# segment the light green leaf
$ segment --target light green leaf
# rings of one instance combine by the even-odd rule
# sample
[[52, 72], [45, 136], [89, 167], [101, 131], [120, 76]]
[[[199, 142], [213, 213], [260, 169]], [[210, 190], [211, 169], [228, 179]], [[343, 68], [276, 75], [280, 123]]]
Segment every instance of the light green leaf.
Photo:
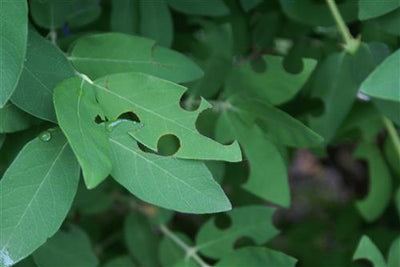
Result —
[[266, 102], [262, 102], [257, 99], [233, 96], [227, 101], [232, 105], [230, 110], [240, 114], [244, 114], [257, 123], [266, 133], [270, 137], [274, 140], [286, 145], [296, 147], [311, 147], [319, 145], [323, 142], [323, 138], [300, 122], [292, 117], [288, 114]]
[[178, 83], [192, 81], [200, 78], [203, 74], [202, 70], [187, 58], [179, 53], [156, 45], [154, 41], [149, 39], [117, 33], [108, 33], [87, 36], [78, 39], [72, 50], [70, 59], [78, 71], [84, 73], [93, 79], [109, 74], [136, 71], [149, 74]]
[[398, 74], [400, 73], [400, 49], [394, 53], [386, 59], [373, 71], [361, 85], [361, 91], [366, 94], [375, 98], [400, 102], [400, 78]]
[[28, 128], [33, 124], [35, 123], [35, 122], [34, 118], [29, 115], [16, 107], [16, 106], [9, 102], [2, 108], [0, 108], [0, 133], [10, 133], [19, 131], [24, 130]]
[[114, 258], [107, 262], [104, 266], [105, 267], [136, 267], [136, 265], [131, 259], [129, 256], [120, 256], [115, 258]]
[[106, 131], [103, 125], [96, 124], [95, 120], [96, 116], [102, 117], [102, 112], [96, 101], [94, 87], [80, 78], [71, 78], [60, 83], [54, 90], [54, 103], [58, 121], [60, 126], [67, 138], [82, 168], [86, 186], [90, 189], [96, 186], [110, 174], [112, 166], [109, 157], [109, 145]]
[[[301, 0], [303, 1], [284, 0], [280, 0], [280, 3], [285, 14], [291, 19], [308, 25], [315, 26], [324, 26], [326, 27], [335, 25], [335, 22], [331, 13], [325, 1]], [[351, 22], [357, 20], [357, 6], [354, 2], [356, 0], [346, 0], [339, 4], [338, 5], [339, 11], [343, 18], [345, 22]]]
[[297, 260], [281, 252], [262, 247], [247, 247], [236, 250], [230, 254], [221, 259], [215, 266], [220, 267], [244, 266], [249, 267], [271, 266], [280, 267], [295, 267]]
[[250, 165], [250, 176], [248, 181], [242, 186], [248, 191], [262, 198], [287, 208], [290, 204], [290, 195], [286, 167], [283, 159], [279, 152], [273, 143], [265, 137], [259, 126], [252, 126], [249, 119], [246, 123], [235, 113], [229, 111], [221, 114], [216, 127], [216, 135], [219, 141], [227, 142], [236, 139], [239, 141], [248, 160]]
[[369, 191], [367, 197], [361, 201], [357, 201], [356, 205], [364, 219], [370, 222], [379, 218], [382, 214], [389, 203], [391, 194], [391, 178], [389, 170], [378, 148], [373, 144], [365, 143], [361, 143], [353, 155], [357, 158], [366, 159], [368, 163], [369, 177]]
[[229, 15], [229, 9], [225, 4], [223, 0], [193, 0], [189, 1], [185, 0], [167, 0], [168, 4], [174, 9], [180, 12], [191, 15], [219, 16]]
[[399, 237], [393, 241], [389, 250], [388, 257], [388, 267], [396, 267], [400, 266], [400, 237]]
[[136, 34], [139, 30], [139, 0], [111, 0], [112, 7], [111, 12], [111, 30], [114, 32], [119, 32], [129, 34]]
[[247, 12], [254, 8], [258, 5], [264, 1], [262, 0], [240, 0], [240, 5], [242, 6], [243, 10]]
[[171, 157], [163, 157], [150, 153], [146, 153], [140, 150], [135, 141], [128, 133], [134, 131], [139, 127], [130, 122], [120, 122], [120, 124], [114, 128], [110, 136], [110, 140], [113, 165], [112, 176], [133, 194], [143, 200], [159, 206], [183, 212], [192, 213], [209, 213], [229, 210], [231, 206], [227, 198], [221, 188], [213, 179], [211, 174], [202, 162], [175, 159]]
[[204, 255], [211, 258], [218, 259], [224, 257], [233, 251], [233, 245], [240, 237], [249, 237], [258, 245], [264, 244], [278, 233], [272, 222], [272, 217], [276, 209], [263, 206], [247, 206], [245, 207], [237, 208], [227, 213], [231, 220], [231, 224], [229, 228], [222, 230], [215, 225], [215, 219], [208, 220], [201, 228], [196, 237], [196, 248]]
[[0, 214], [0, 262], [1, 267], [12, 265], [29, 255], [55, 233], [61, 225], [72, 203], [78, 185], [79, 173], [79, 166], [62, 133], [58, 130], [53, 130], [45, 133], [41, 138], [37, 138], [27, 144], [21, 151], [6, 172], [0, 182], [1, 201]]
[[108, 76], [95, 81], [97, 92], [97, 98], [105, 113], [105, 115], [110, 121], [115, 120], [122, 114], [128, 112], [132, 112], [136, 114], [144, 127], [130, 133], [138, 141], [154, 151], [157, 151], [158, 140], [165, 135], [171, 134], [176, 136], [179, 140], [180, 146], [174, 157], [187, 159], [220, 160], [236, 162], [241, 160], [240, 148], [237, 142], [230, 145], [223, 145], [211, 139], [200, 134], [197, 130], [195, 124], [198, 115], [204, 110], [210, 107], [210, 104], [203, 99], [197, 111], [187, 111], [181, 108], [179, 102], [185, 90], [182, 86], [148, 75], [140, 73], [123, 73]]
[[173, 23], [171, 14], [167, 4], [165, 0], [151, 1], [144, 0], [139, 1], [140, 13], [140, 29], [141, 35], [149, 38], [155, 40], [159, 44], [166, 47], [170, 47], [172, 43], [173, 39]]
[[28, 9], [26, 0], [0, 0], [0, 74], [1, 78], [0, 83], [0, 108], [3, 108], [6, 103], [11, 96], [15, 89], [22, 71], [26, 49], [28, 24]]
[[124, 237], [127, 248], [130, 253], [136, 261], [142, 266], [159, 266], [157, 255], [157, 248], [160, 241], [158, 235], [154, 231], [151, 224], [149, 219], [142, 214], [138, 213], [127, 215], [124, 225]]
[[101, 8], [98, 0], [30, 0], [30, 10], [33, 20], [40, 26], [49, 29], [53, 29], [60, 28], [67, 23], [71, 27], [83, 26], [97, 19], [101, 12]]
[[28, 45], [25, 64], [17, 87], [11, 99], [13, 103], [23, 110], [39, 118], [51, 121], [56, 123], [56, 118], [53, 101], [53, 90], [56, 85], [63, 80], [74, 76], [74, 70], [61, 51], [51, 43], [40, 36], [34, 29], [30, 29], [28, 35]]
[[316, 61], [312, 59], [303, 59], [303, 68], [301, 72], [296, 74], [292, 74], [286, 71], [283, 66], [283, 58], [281, 57], [267, 55], [269, 56], [263, 56], [261, 60], [265, 63], [265, 70], [261, 72], [254, 71], [249, 60], [233, 70], [227, 82], [232, 94], [245, 91], [246, 94], [252, 95], [262, 99], [268, 101], [274, 105], [279, 105], [284, 103], [293, 98], [303, 86], [315, 68]]
[[358, 16], [360, 20], [365, 20], [381, 16], [382, 15], [386, 14], [400, 7], [400, 1], [396, 0], [383, 0], [379, 1], [363, 0], [359, 0], [359, 5]]
[[387, 266], [384, 258], [382, 254], [376, 246], [369, 238], [368, 236], [363, 236], [359, 242], [357, 249], [353, 256], [353, 260], [364, 259], [370, 260], [374, 267], [385, 267]]
[[33, 255], [35, 263], [40, 267], [68, 266], [91, 267], [98, 266], [99, 262], [93, 251], [89, 238], [84, 231], [72, 225], [68, 231], [59, 231], [42, 246], [37, 250], [35, 251]]

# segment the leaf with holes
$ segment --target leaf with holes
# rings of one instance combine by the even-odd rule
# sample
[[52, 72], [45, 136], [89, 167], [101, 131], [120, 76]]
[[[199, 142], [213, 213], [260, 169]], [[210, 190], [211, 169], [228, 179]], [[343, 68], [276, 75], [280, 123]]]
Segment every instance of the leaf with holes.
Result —
[[56, 122], [56, 118], [53, 101], [53, 90], [56, 85], [63, 80], [74, 76], [74, 71], [71, 65], [60, 50], [51, 43], [39, 35], [34, 29], [29, 29], [28, 46], [26, 58], [23, 71], [16, 89], [11, 99], [13, 103], [23, 110], [39, 118], [53, 122]]
[[241, 161], [241, 156], [240, 149], [237, 141], [230, 145], [223, 145], [211, 139], [200, 134], [197, 130], [195, 124], [197, 118], [200, 113], [211, 106], [208, 102], [202, 100], [199, 108], [195, 111], [187, 111], [181, 108], [179, 102], [185, 90], [185, 88], [174, 83], [141, 73], [124, 73], [112, 75], [96, 80], [95, 83], [97, 94], [97, 98], [104, 111], [105, 116], [111, 121], [116, 119], [122, 114], [128, 112], [132, 112], [138, 116], [143, 127], [129, 133], [138, 141], [154, 151], [157, 151], [158, 142], [161, 137], [168, 134], [175, 135], [179, 140], [180, 146], [174, 157], [187, 159], [220, 160], [234, 162]]
[[164, 157], [141, 151], [135, 141], [128, 133], [132, 133], [141, 128], [138, 125], [128, 121], [119, 121], [117, 126], [111, 131], [110, 140], [113, 167], [112, 174], [115, 180], [121, 184], [133, 194], [143, 200], [162, 207], [188, 213], [209, 213], [229, 210], [231, 206], [221, 187], [214, 181], [211, 174], [202, 162], [183, 160], [170, 157]]
[[258, 245], [264, 244], [276, 235], [279, 231], [272, 225], [272, 217], [276, 209], [263, 206], [247, 206], [245, 207], [237, 208], [227, 213], [231, 221], [230, 228], [220, 230], [215, 224], [215, 219], [208, 220], [200, 229], [196, 237], [196, 249], [204, 255], [214, 259], [219, 259], [226, 256], [233, 251], [234, 243], [240, 238], [245, 237], [250, 238]]
[[368, 236], [363, 236], [359, 242], [358, 246], [353, 256], [353, 260], [366, 259], [370, 261], [373, 265], [373, 266], [380, 267], [385, 267], [387, 266], [384, 258], [382, 254], [376, 246], [370, 239]]
[[26, 0], [0, 0], [0, 78], [1, 76], [0, 85], [0, 108], [4, 107], [6, 103], [11, 96], [15, 89], [22, 71], [26, 50], [28, 23], [28, 9]]
[[79, 176], [79, 166], [63, 134], [58, 130], [46, 132], [46, 139], [37, 138], [27, 144], [21, 151], [6, 172], [0, 182], [1, 201], [0, 212], [0, 266], [7, 267], [18, 262], [30, 254], [45, 242], [47, 238], [53, 235], [61, 225], [70, 208], [77, 189]]
[[[267, 55], [269, 56], [264, 56], [260, 59], [252, 62], [248, 61], [239, 66], [233, 70], [227, 81], [227, 86], [230, 91], [230, 94], [240, 93], [256, 97], [269, 102], [276, 106], [282, 104], [293, 98], [303, 86], [313, 71], [316, 65], [316, 61], [312, 59], [303, 59], [303, 68], [300, 73], [293, 74], [288, 72], [284, 69], [282, 57]], [[262, 69], [255, 71], [251, 65], [256, 63], [260, 63]]]
[[94, 86], [86, 82], [81, 78], [76, 77], [64, 81], [57, 86], [54, 91], [54, 101], [56, 113], [59, 125], [66, 136], [81, 166], [86, 185], [90, 189], [96, 186], [110, 174], [112, 168], [109, 156], [110, 150], [106, 131], [103, 125], [99, 125], [95, 122], [95, 118], [99, 116], [103, 117], [101, 109], [96, 101]]
[[145, 38], [117, 33], [109, 33], [105, 34], [98, 34], [86, 36], [78, 39], [72, 49], [70, 59], [77, 70], [87, 75], [93, 79], [109, 74], [136, 71], [149, 74], [175, 82], [179, 83], [192, 81], [200, 78], [203, 74], [201, 69], [186, 57], [179, 53], [157, 45], [155, 41]]
[[216, 136], [218, 140], [225, 142], [237, 139], [243, 148], [244, 153], [248, 160], [250, 165], [250, 176], [248, 180], [242, 187], [248, 191], [259, 197], [285, 207], [290, 206], [290, 195], [287, 172], [285, 163], [278, 149], [264, 134], [258, 126], [252, 124], [250, 119], [241, 117], [237, 114], [231, 111], [227, 111], [221, 114], [216, 126]]

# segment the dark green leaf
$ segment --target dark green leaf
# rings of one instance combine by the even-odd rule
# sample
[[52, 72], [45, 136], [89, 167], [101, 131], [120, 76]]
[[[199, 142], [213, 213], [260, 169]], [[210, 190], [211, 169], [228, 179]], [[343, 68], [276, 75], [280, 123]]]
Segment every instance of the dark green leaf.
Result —
[[34, 30], [30, 28], [28, 36], [28, 45], [25, 64], [17, 87], [11, 99], [14, 104], [25, 111], [39, 118], [51, 121], [56, 123], [56, 118], [53, 101], [53, 90], [56, 85], [63, 80], [74, 76], [74, 70], [61, 51], [55, 46], [43, 38]]
[[111, 30], [114, 32], [119, 32], [129, 34], [136, 34], [139, 30], [139, 0], [112, 0], [111, 21]]
[[254, 8], [258, 5], [264, 1], [262, 0], [240, 0], [240, 3], [243, 9], [247, 12]]
[[168, 4], [174, 9], [181, 12], [191, 15], [219, 16], [229, 15], [229, 9], [225, 4], [223, 0], [193, 0], [189, 1], [185, 0], [167, 0]]
[[89, 267], [98, 266], [98, 260], [93, 251], [89, 238], [84, 231], [76, 227], [72, 227], [67, 231], [59, 231], [42, 246], [34, 252], [33, 256], [36, 263], [39, 267], [70, 266]]
[[389, 0], [379, 1], [363, 0], [359, 0], [359, 7], [358, 16], [360, 20], [365, 20], [380, 16], [388, 13], [400, 7], [400, 1], [396, 0]]
[[129, 256], [120, 256], [115, 258], [114, 258], [107, 262], [104, 266], [105, 267], [136, 267], [136, 264], [131, 260]]
[[9, 102], [2, 108], [0, 108], [0, 133], [8, 133], [15, 132], [27, 129], [28, 128], [33, 124], [34, 124], [34, 119], [28, 114], [19, 109], [14, 105]]

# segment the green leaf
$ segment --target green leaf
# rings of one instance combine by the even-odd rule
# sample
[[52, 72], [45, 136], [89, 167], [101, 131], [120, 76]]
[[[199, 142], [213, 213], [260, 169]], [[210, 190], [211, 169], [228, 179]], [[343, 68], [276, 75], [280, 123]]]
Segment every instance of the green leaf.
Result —
[[301, 72], [296, 74], [292, 74], [286, 71], [283, 66], [283, 57], [266, 55], [260, 59], [260, 64], [265, 64], [265, 70], [258, 72], [254, 71], [253, 67], [251, 66], [252, 62], [248, 61], [233, 70], [227, 82], [228, 86], [232, 93], [244, 92], [249, 95], [255, 96], [263, 100], [268, 101], [274, 105], [280, 105], [292, 99], [301, 89], [315, 68], [316, 61], [311, 59], [303, 59], [303, 68]]
[[4, 143], [6, 135], [2, 134], [0, 134], [0, 149], [1, 149]]
[[369, 173], [369, 191], [367, 197], [361, 201], [357, 201], [356, 205], [364, 219], [370, 222], [379, 218], [382, 214], [390, 201], [391, 191], [391, 178], [389, 170], [379, 150], [375, 145], [366, 143], [361, 143], [353, 155], [357, 158], [361, 158], [367, 160]]
[[173, 39], [173, 23], [171, 14], [167, 4], [165, 0], [151, 1], [144, 1], [139, 1], [140, 15], [140, 29], [141, 35], [149, 38], [154, 40], [161, 45], [166, 47], [170, 47], [172, 43]]
[[368, 236], [363, 236], [359, 242], [357, 249], [353, 256], [353, 260], [363, 259], [367, 259], [368, 260], [372, 263], [374, 267], [385, 267], [387, 266], [385, 262], [384, 258], [382, 254], [376, 246], [369, 238]]
[[397, 212], [400, 219], [400, 188], [398, 189], [397, 190], [397, 191], [395, 195], [395, 203], [397, 210]]
[[267, 136], [283, 144], [294, 147], [311, 147], [319, 145], [323, 142], [323, 138], [299, 121], [295, 119], [288, 114], [268, 103], [259, 101], [258, 99], [234, 96], [227, 100], [232, 106], [230, 110], [237, 113], [242, 114], [250, 118], [257, 123], [265, 132]]
[[215, 266], [218, 267], [244, 266], [249, 267], [271, 266], [294, 267], [296, 264], [297, 260], [281, 252], [275, 251], [267, 248], [259, 247], [247, 247], [236, 250], [230, 254], [221, 259]]
[[68, 26], [76, 27], [85, 25], [97, 19], [101, 12], [101, 8], [98, 0], [30, 0], [30, 12], [35, 23], [44, 28], [49, 29], [53, 29], [60, 28], [68, 22]]
[[19, 261], [29, 255], [55, 233], [61, 225], [72, 203], [78, 185], [79, 173], [79, 166], [62, 133], [58, 130], [53, 130], [45, 133], [41, 138], [37, 138], [27, 144], [21, 151], [6, 172], [0, 182], [1, 199], [0, 214], [3, 214], [0, 218], [0, 267], [9, 266]]
[[264, 1], [262, 0], [240, 0], [240, 4], [242, 7], [244, 11], [248, 12], [254, 8], [258, 5]]
[[389, 13], [379, 17], [373, 20], [372, 23], [377, 26], [378, 29], [382, 31], [390, 34], [400, 36], [399, 20], [400, 14], [400, 8], [395, 9], [397, 10], [392, 11]]
[[[158, 256], [163, 267], [164, 266], [174, 266], [182, 260], [185, 259], [185, 251], [173, 241], [169, 238], [165, 237], [161, 240], [158, 251]], [[174, 232], [172, 233], [176, 236], [186, 244], [189, 246], [193, 246], [193, 241], [186, 235], [182, 233], [178, 232]], [[194, 263], [192, 259], [189, 260]]]
[[215, 219], [208, 220], [200, 229], [196, 237], [196, 249], [206, 256], [214, 259], [218, 259], [224, 257], [233, 251], [233, 245], [240, 237], [249, 237], [258, 245], [264, 244], [278, 233], [271, 220], [276, 209], [263, 206], [247, 206], [245, 207], [237, 208], [227, 213], [230, 219], [231, 223], [230, 227], [222, 230], [217, 227], [215, 223]]
[[251, 126], [251, 123], [246, 123], [237, 114], [230, 112], [223, 112], [220, 117], [216, 127], [216, 135], [219, 140], [226, 142], [234, 139], [238, 139], [250, 164], [250, 176], [248, 180], [242, 187], [248, 191], [262, 198], [287, 208], [290, 204], [290, 195], [286, 167], [282, 157], [273, 143], [265, 137], [259, 126]]
[[86, 215], [92, 215], [100, 213], [105, 212], [112, 207], [113, 201], [110, 197], [110, 193], [106, 189], [106, 183], [101, 184], [94, 189], [88, 190], [82, 182], [78, 187], [78, 191], [74, 201], [73, 209], [78, 210], [79, 214]]
[[30, 127], [35, 122], [33, 118], [26, 113], [19, 109], [14, 105], [12, 103], [8, 102], [3, 108], [0, 108], [0, 133], [10, 133], [19, 131], [24, 130]]
[[58, 121], [60, 126], [67, 138], [82, 168], [86, 186], [90, 189], [95, 187], [110, 174], [112, 166], [109, 157], [109, 145], [107, 135], [104, 126], [96, 124], [95, 120], [96, 116], [103, 117], [102, 112], [96, 101], [94, 87], [80, 78], [71, 78], [64, 81], [57, 86], [54, 91], [54, 103]]
[[[319, 1], [305, 0], [301, 1], [285, 0], [279, 0], [283, 10], [286, 15], [291, 19], [308, 25], [315, 26], [324, 26], [326, 27], [335, 25], [335, 22], [331, 13], [325, 1]], [[357, 6], [354, 0], [346, 0], [339, 4], [338, 5], [339, 11], [343, 18], [345, 22], [351, 22], [357, 20]]]
[[358, 16], [360, 20], [365, 20], [381, 16], [382, 15], [386, 14], [400, 7], [400, 2], [397, 0], [387, 0], [376, 2], [378, 1], [363, 0], [359, 0], [359, 7]]
[[388, 257], [388, 267], [396, 267], [400, 266], [400, 237], [399, 237], [393, 241], [389, 250]]
[[202, 70], [196, 65], [184, 56], [176, 52], [156, 45], [154, 41], [144, 38], [117, 33], [107, 33], [88, 36], [78, 39], [72, 50], [70, 59], [73, 63], [76, 69], [94, 79], [108, 74], [126, 72], [137, 71], [149, 74], [178, 83], [192, 81], [200, 78], [203, 74]]
[[6, 103], [11, 96], [15, 89], [22, 71], [26, 50], [28, 23], [28, 11], [27, 2], [24, 0], [0, 0], [0, 21], [1, 19], [0, 28], [0, 74], [1, 78], [0, 89], [0, 108], [3, 108]]
[[157, 151], [158, 142], [161, 137], [168, 134], [175, 135], [179, 140], [180, 146], [174, 157], [187, 159], [220, 160], [236, 162], [241, 160], [240, 148], [237, 142], [226, 146], [200, 134], [196, 129], [195, 123], [198, 116], [202, 111], [210, 107], [208, 101], [202, 100], [199, 108], [195, 111], [187, 111], [181, 108], [179, 102], [185, 90], [182, 86], [148, 75], [140, 73], [123, 73], [108, 76], [95, 81], [97, 92], [97, 98], [105, 113], [105, 116], [111, 121], [115, 120], [122, 114], [128, 112], [132, 112], [137, 115], [144, 127], [130, 133], [138, 141], [154, 151]]
[[372, 97], [387, 100], [395, 101], [400, 102], [400, 78], [397, 73], [400, 73], [400, 49], [394, 53], [386, 59], [373, 71], [361, 85], [361, 91], [366, 94]]
[[98, 266], [99, 262], [93, 251], [89, 238], [84, 231], [72, 225], [68, 231], [59, 231], [42, 246], [34, 252], [33, 256], [36, 264], [40, 267], [69, 266], [90, 267]]
[[129, 122], [122, 122], [111, 132], [110, 139], [113, 167], [112, 176], [133, 194], [143, 200], [159, 206], [183, 212], [192, 213], [209, 213], [229, 210], [231, 206], [221, 187], [214, 181], [211, 174], [203, 163], [195, 161], [182, 160], [169, 157], [163, 157], [150, 153], [146, 153], [140, 150], [135, 141], [128, 133], [134, 131], [139, 127], [134, 124]]
[[135, 260], [142, 266], [159, 266], [157, 255], [157, 248], [160, 242], [159, 238], [152, 228], [149, 219], [143, 215], [139, 213], [127, 215], [124, 225], [124, 232], [125, 242], [128, 250]]
[[13, 103], [23, 110], [39, 118], [53, 122], [56, 122], [56, 118], [53, 101], [53, 90], [56, 85], [63, 80], [74, 76], [74, 70], [61, 51], [54, 45], [40, 36], [34, 29], [30, 29], [28, 35], [28, 45], [24, 67], [17, 87], [11, 99]]
[[174, 9], [180, 12], [191, 15], [217, 16], [223, 16], [229, 14], [229, 9], [225, 4], [223, 0], [193, 0], [189, 1], [185, 0], [167, 0], [168, 4]]
[[129, 256], [120, 256], [115, 258], [114, 258], [108, 261], [104, 266], [105, 267], [136, 267], [137, 265], [131, 260]]
[[136, 34], [139, 30], [139, 0], [111, 0], [112, 7], [111, 12], [111, 30], [114, 32], [119, 32], [129, 34]]

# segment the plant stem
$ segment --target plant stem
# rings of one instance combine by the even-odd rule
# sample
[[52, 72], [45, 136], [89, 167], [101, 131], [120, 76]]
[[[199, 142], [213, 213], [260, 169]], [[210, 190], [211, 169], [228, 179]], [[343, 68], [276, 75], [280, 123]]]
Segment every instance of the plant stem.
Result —
[[210, 267], [210, 265], [209, 265], [203, 261], [200, 256], [196, 253], [196, 248], [194, 247], [190, 247], [164, 225], [162, 223], [159, 227], [163, 234], [169, 238], [185, 251], [186, 257], [187, 258], [192, 258], [202, 267]]
[[385, 117], [383, 117], [383, 121], [390, 137], [393, 143], [398, 156], [400, 159], [400, 140], [396, 129], [392, 121]]
[[345, 48], [347, 52], [354, 53], [357, 49], [359, 44], [359, 40], [353, 38], [337, 6], [335, 0], [326, 0], [327, 3], [334, 19], [338, 27], [338, 29], [342, 36], [345, 42]]

